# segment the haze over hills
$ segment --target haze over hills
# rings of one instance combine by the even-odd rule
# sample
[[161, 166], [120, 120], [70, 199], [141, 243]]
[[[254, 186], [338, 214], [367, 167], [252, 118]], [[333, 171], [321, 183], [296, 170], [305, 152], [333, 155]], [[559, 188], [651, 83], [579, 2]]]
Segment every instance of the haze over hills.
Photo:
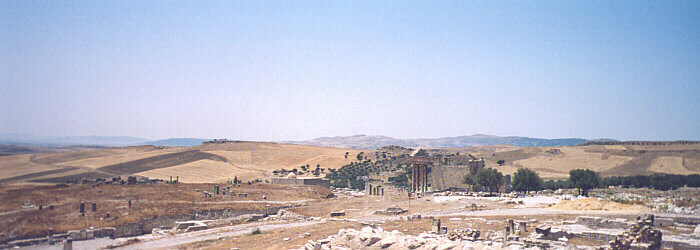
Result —
[[115, 146], [128, 146], [137, 145], [151, 141], [149, 139], [126, 136], [76, 136], [58, 137], [40, 136], [20, 134], [0, 134], [0, 144], [7, 145], [20, 145], [43, 146], [55, 147], [81, 145], [106, 146], [114, 147]]
[[[569, 146], [579, 144], [590, 140], [576, 138], [548, 139], [512, 136], [502, 137], [498, 136], [478, 134], [467, 136], [436, 138], [399, 139], [391, 137], [378, 135], [360, 135], [349, 136], [323, 137], [302, 141], [284, 141], [280, 142], [303, 145], [323, 146], [345, 148], [366, 148], [371, 149], [391, 145], [410, 147], [421, 147], [438, 148], [461, 147], [495, 145], [507, 145], [523, 147], [532, 146]], [[157, 140], [126, 136], [81, 136], [59, 137], [45, 137], [17, 134], [0, 135], [0, 145], [23, 145], [56, 147], [80, 145], [115, 147], [142, 145], [167, 146], [197, 146], [210, 139], [194, 138], [172, 138]]]
[[142, 145], [167, 146], [196, 146], [200, 145], [204, 142], [209, 140], [210, 139], [192, 138], [167, 138], [169, 139], [158, 140], [145, 142], [139, 144]]
[[152, 140], [144, 138], [125, 136], [80, 136], [58, 137], [47, 137], [18, 134], [4, 134], [0, 136], [0, 145], [23, 145], [34, 146], [57, 147], [73, 146], [77, 145], [92, 146], [119, 147], [141, 145], [168, 146], [195, 146], [200, 145], [209, 139], [193, 138], [171, 138], [160, 140]]
[[361, 135], [356, 135], [343, 137], [339, 136], [335, 137], [322, 137], [310, 140], [302, 141], [287, 141], [283, 143], [334, 147], [357, 148], [378, 148], [390, 145], [395, 145], [409, 147], [421, 147], [438, 148], [461, 147], [479, 146], [496, 145], [508, 145], [521, 147], [538, 146], [570, 146], [589, 141], [590, 140], [577, 138], [549, 139], [510, 136], [504, 137], [489, 135], [477, 134], [469, 136], [447, 137], [430, 139], [426, 138], [410, 139], [399, 139], [385, 136], [375, 135]]

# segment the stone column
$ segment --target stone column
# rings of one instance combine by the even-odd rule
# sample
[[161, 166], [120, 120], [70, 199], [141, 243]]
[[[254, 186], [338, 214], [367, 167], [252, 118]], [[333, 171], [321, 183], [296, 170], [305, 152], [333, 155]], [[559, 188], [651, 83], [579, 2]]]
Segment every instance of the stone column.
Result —
[[422, 168], [422, 193], [426, 193], [427, 191], [428, 178], [427, 177], [427, 165], [423, 165]]
[[53, 245], [54, 244], [53, 239], [53, 230], [54, 229], [50, 228], [48, 230], [47, 236], [47, 240], [50, 245]]
[[437, 234], [439, 234], [441, 230], [441, 221], [438, 219], [434, 219], [432, 225], [432, 231], [436, 233]]
[[519, 224], [519, 231], [523, 232], [527, 232], [526, 227], [526, 222], [524, 221], [520, 221]]
[[411, 187], [410, 192], [415, 192], [415, 177], [416, 173], [415, 164], [412, 164], [411, 167]]
[[63, 246], [63, 250], [72, 250], [72, 240], [70, 239], [66, 239], [65, 241], [64, 239]]
[[508, 219], [507, 222], [508, 226], [513, 234], [514, 232], [515, 234], [515, 227], [514, 220], [510, 219]]

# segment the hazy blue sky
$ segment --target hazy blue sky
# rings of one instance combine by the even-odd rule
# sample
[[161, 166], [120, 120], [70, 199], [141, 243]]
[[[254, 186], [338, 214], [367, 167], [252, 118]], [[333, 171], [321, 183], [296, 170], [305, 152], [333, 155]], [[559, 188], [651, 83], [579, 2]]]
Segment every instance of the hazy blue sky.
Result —
[[568, 137], [655, 140], [700, 139], [700, 1], [516, 1], [512, 2], [406, 1], [278, 1], [167, 2], [147, 1], [69, 2], [59, 1], [1, 1], [0, 6], [0, 132], [42, 135], [125, 135], [150, 138], [193, 137], [263, 140], [309, 139], [322, 136], [378, 134], [402, 138], [458, 136], [478, 133], [553, 138]]

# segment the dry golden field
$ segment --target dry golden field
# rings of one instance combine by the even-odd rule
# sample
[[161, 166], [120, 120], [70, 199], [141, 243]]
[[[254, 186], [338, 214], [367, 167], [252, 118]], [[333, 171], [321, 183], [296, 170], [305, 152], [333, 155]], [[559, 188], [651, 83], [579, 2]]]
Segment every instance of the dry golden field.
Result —
[[[237, 178], [245, 181], [271, 178], [274, 170], [299, 168], [306, 164], [313, 170], [318, 164], [323, 168], [338, 168], [355, 160], [360, 151], [371, 158], [375, 150], [352, 149], [259, 142], [232, 142], [207, 144], [191, 147], [171, 147], [139, 146], [119, 148], [84, 149], [66, 152], [9, 155], [0, 156], [0, 183], [52, 182], [57, 183], [84, 178], [92, 178], [134, 174], [150, 178], [167, 179], [171, 176], [179, 176], [181, 182], [194, 183], [223, 182]], [[567, 177], [570, 170], [583, 168], [598, 171], [604, 176], [663, 173], [676, 174], [700, 174], [700, 144], [690, 145], [639, 146], [619, 145], [602, 145], [555, 147], [518, 147], [501, 145], [442, 149], [446, 152], [468, 153], [485, 159], [487, 167], [493, 167], [506, 174], [512, 174], [519, 168], [528, 168], [536, 171], [545, 179], [562, 179]], [[505, 160], [503, 165], [496, 164], [497, 160]]]
[[[314, 169], [318, 164], [323, 168], [338, 168], [349, 163], [361, 150], [299, 145], [294, 145], [260, 142], [238, 142], [232, 143], [204, 145], [192, 147], [166, 147], [142, 146], [98, 149], [79, 151], [41, 154], [25, 154], [0, 156], [0, 183], [21, 183], [31, 181], [43, 181], [51, 177], [50, 182], [62, 182], [75, 179], [105, 177], [119, 175], [134, 174], [150, 178], [167, 179], [171, 176], [179, 176], [181, 182], [198, 183], [224, 182], [237, 177], [245, 181], [272, 177], [274, 170], [299, 168], [304, 164]], [[345, 152], [349, 152], [349, 157], [345, 158]], [[373, 150], [363, 150], [369, 152]]]

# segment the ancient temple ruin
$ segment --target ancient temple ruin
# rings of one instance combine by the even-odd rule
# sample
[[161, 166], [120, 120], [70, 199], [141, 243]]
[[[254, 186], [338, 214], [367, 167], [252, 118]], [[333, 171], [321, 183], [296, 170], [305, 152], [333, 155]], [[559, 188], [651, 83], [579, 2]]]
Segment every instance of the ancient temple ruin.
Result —
[[474, 175], [481, 169], [485, 167], [485, 163], [483, 159], [478, 159], [470, 154], [464, 155], [457, 154], [445, 155], [431, 155], [424, 149], [416, 149], [410, 154], [411, 160], [411, 192], [416, 193], [424, 193], [434, 191], [453, 189], [469, 189], [467, 185], [462, 183], [463, 176], [470, 174]]

